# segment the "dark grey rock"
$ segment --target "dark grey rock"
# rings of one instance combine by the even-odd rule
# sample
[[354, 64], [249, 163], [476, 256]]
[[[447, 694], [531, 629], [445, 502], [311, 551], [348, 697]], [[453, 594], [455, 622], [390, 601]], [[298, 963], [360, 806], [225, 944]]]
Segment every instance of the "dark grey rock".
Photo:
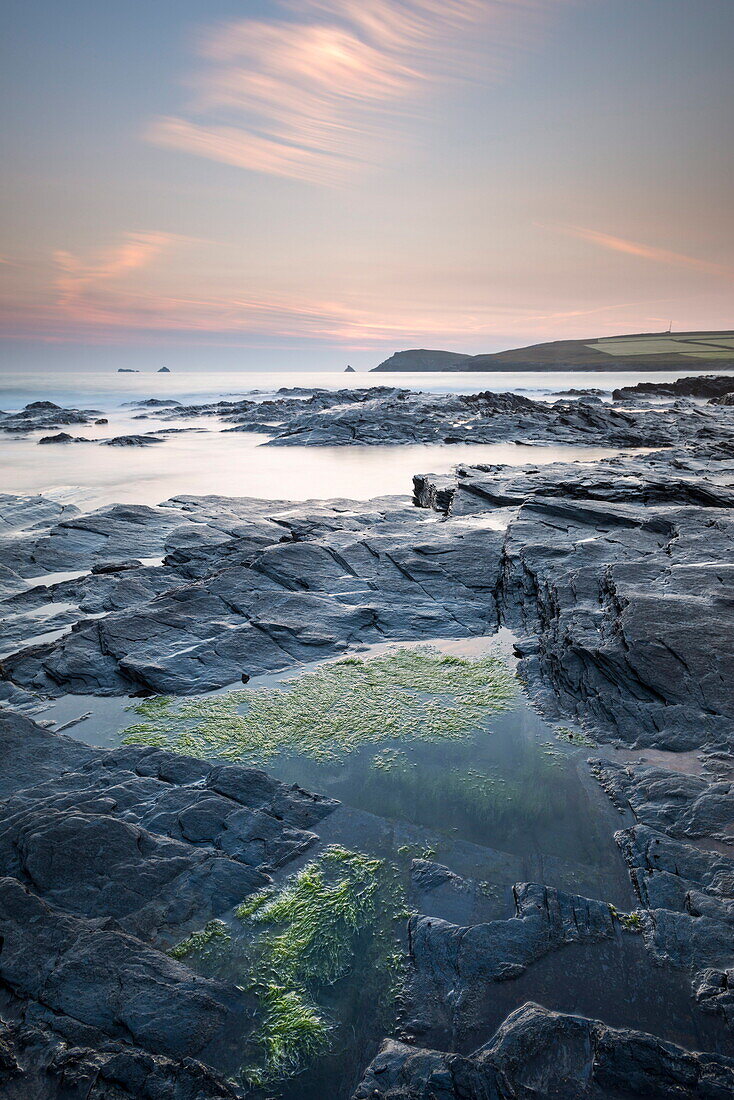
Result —
[[600, 730], [634, 744], [681, 749], [730, 746], [734, 720], [734, 702], [728, 641], [734, 630], [734, 602], [731, 598], [733, 521], [729, 508], [659, 507], [552, 499], [531, 499], [523, 504], [507, 536], [499, 602], [504, 621], [521, 635], [534, 634], [539, 639], [537, 654], [524, 658], [523, 667], [534, 682], [538, 675], [551, 684], [564, 707], [595, 723]]
[[21, 1018], [10, 1023], [0, 1022], [0, 1087], [5, 1100], [92, 1100], [240, 1100], [244, 1093], [195, 1058], [168, 1059], [111, 1039], [102, 1033], [60, 1014], [32, 1008], [19, 1001]]
[[121, 407], [128, 408], [173, 408], [181, 405], [181, 402], [173, 399], [148, 398], [129, 402], [124, 402]]
[[49, 436], [41, 437], [38, 441], [39, 444], [64, 444], [76, 441], [72, 436], [67, 433], [61, 432], [57, 434]]
[[[98, 410], [87, 410], [67, 409], [48, 401], [37, 401], [29, 404], [16, 413], [0, 413], [0, 431], [17, 434], [23, 434], [36, 430], [53, 430], [68, 425], [80, 425], [89, 423], [100, 414]], [[53, 441], [65, 442], [64, 438]], [[67, 433], [59, 433], [63, 436]]]
[[256, 1006], [253, 996], [233, 984], [202, 977], [164, 953], [164, 947], [218, 916], [270, 881], [269, 872], [304, 853], [317, 838], [306, 829], [330, 813], [337, 803], [275, 781], [261, 772], [232, 765], [218, 766], [150, 748], [127, 748], [112, 752], [88, 748], [12, 714], [0, 716], [0, 746], [4, 763], [0, 808], [0, 1080], [3, 1096], [49, 1098], [203, 1100], [241, 1095], [221, 1077], [239, 1069], [239, 1053], [253, 1025]]
[[385, 1042], [354, 1095], [354, 1100], [510, 1100], [534, 1097], [544, 1100], [619, 1100], [626, 1098], [669, 1100], [686, 1096], [722, 1100], [734, 1089], [734, 1060], [722, 1056], [694, 1053], [638, 1031], [614, 1029], [599, 1021], [553, 1012], [530, 1002], [508, 1016], [491, 1041], [468, 1056], [422, 1049], [392, 1041]]
[[164, 442], [155, 435], [125, 435], [102, 441], [102, 445], [121, 447], [143, 447], [162, 442]]
[[247, 997], [235, 987], [193, 975], [189, 969], [110, 925], [75, 918], [46, 903], [14, 878], [0, 878], [0, 918], [3, 930], [0, 972], [3, 985], [19, 997], [32, 998], [48, 1008], [100, 1030], [112, 1038], [125, 1038], [136, 1046], [174, 1058], [206, 1056], [226, 1032], [230, 1015], [246, 1017], [252, 1010]]
[[[283, 668], [295, 662], [342, 652], [350, 642], [485, 633], [497, 623], [493, 591], [499, 566], [502, 535], [458, 523], [449, 530], [398, 501], [324, 508], [260, 506], [249, 523], [221, 509], [218, 499], [163, 509], [110, 509], [67, 524], [32, 545], [33, 564], [52, 552], [56, 563], [84, 555], [98, 564], [110, 560], [111, 552], [153, 553], [164, 537], [169, 551], [163, 567], [93, 577], [53, 587], [54, 598], [74, 599], [85, 612], [105, 617], [76, 622], [71, 632], [50, 643], [15, 653], [3, 661], [3, 674], [17, 684], [50, 694], [68, 691], [116, 694], [136, 688], [187, 693], [239, 681], [242, 675]], [[12, 608], [21, 613], [48, 599], [47, 591], [14, 596]], [[26, 542], [14, 548], [16, 569], [28, 568]], [[69, 556], [58, 554], [67, 545]]]
[[225, 401], [154, 411], [152, 415], [181, 416], [217, 415], [235, 431], [266, 432], [271, 437], [266, 446], [312, 445], [369, 445], [391, 443], [492, 443], [512, 440], [523, 443], [566, 443], [615, 446], [666, 447], [672, 443], [687, 444], [713, 452], [718, 449], [731, 450], [734, 428], [728, 414], [714, 408], [669, 406], [622, 409], [601, 402], [597, 396], [548, 404], [509, 393], [482, 392], [472, 395], [428, 394], [390, 387], [333, 391], [300, 388], [280, 389], [273, 399]]
[[93, 566], [91, 570], [92, 574], [113, 574], [142, 568], [142, 562], [137, 559], [129, 559], [129, 560], [117, 562], [102, 562]]
[[34, 785], [65, 771], [74, 771], [95, 756], [95, 750], [71, 738], [49, 732], [24, 716], [5, 710], [0, 710], [0, 742], [3, 764], [0, 774], [0, 798], [5, 798], [27, 785]]
[[629, 396], [681, 396], [711, 398], [716, 398], [734, 391], [734, 375], [695, 375], [677, 379], [673, 382], [657, 383], [644, 382], [614, 390], [613, 400], [623, 400]]

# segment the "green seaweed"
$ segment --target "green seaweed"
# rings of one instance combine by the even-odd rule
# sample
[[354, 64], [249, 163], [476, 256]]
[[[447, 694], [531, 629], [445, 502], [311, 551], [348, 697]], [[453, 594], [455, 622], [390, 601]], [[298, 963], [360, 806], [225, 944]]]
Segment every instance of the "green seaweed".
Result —
[[253, 937], [251, 957], [252, 971], [259, 976], [255, 989], [263, 1010], [259, 1027], [249, 1042], [256, 1052], [255, 1063], [244, 1073], [247, 1080], [266, 1084], [297, 1072], [311, 1058], [328, 1047], [330, 1026], [318, 1004], [319, 994], [351, 973], [358, 958], [362, 965], [370, 959], [372, 975], [382, 973], [381, 989], [394, 991], [396, 962], [401, 956], [389, 926], [395, 914], [404, 906], [401, 890], [390, 868], [381, 860], [334, 845], [301, 869], [280, 888], [260, 891], [236, 910], [236, 915]]
[[509, 708], [517, 696], [518, 682], [504, 660], [493, 656], [475, 658], [455, 657], [424, 646], [392, 649], [370, 659], [352, 657], [329, 663], [284, 681], [282, 686], [238, 689], [221, 694], [178, 700], [163, 696], [145, 700], [131, 707], [140, 720], [123, 731], [124, 742], [151, 744], [194, 755], [265, 764], [281, 753], [296, 751], [320, 763], [337, 763], [368, 744], [378, 748], [373, 766], [386, 771], [402, 762], [390, 755], [389, 742], [465, 740], [489, 714]]
[[299, 992], [274, 984], [269, 984], [260, 991], [260, 1002], [262, 1010], [262, 1020], [256, 1040], [262, 1049], [264, 1057], [261, 1065], [252, 1065], [242, 1072], [242, 1079], [252, 1086], [266, 1086], [278, 1080], [286, 1079], [299, 1071], [304, 1064], [327, 1048], [329, 1028], [317, 1010], [305, 1001]]
[[397, 854], [411, 859], [432, 860], [436, 854], [436, 849], [429, 845], [411, 844], [405, 844], [400, 846], [396, 850]]
[[334, 844], [279, 886], [269, 886], [248, 897], [236, 908], [231, 930], [220, 921], [210, 921], [201, 931], [193, 933], [169, 952], [175, 958], [184, 959], [207, 975], [233, 980], [250, 990], [260, 1005], [255, 1030], [244, 1040], [242, 1082], [264, 1089], [297, 1073], [314, 1058], [330, 1049], [332, 1034], [345, 1024], [332, 1022], [333, 990], [339, 987], [349, 1003], [345, 1010], [351, 1028], [380, 1017], [386, 1030], [389, 1026], [388, 1015], [397, 994], [403, 966], [403, 955], [397, 935], [396, 920], [406, 915], [404, 894], [394, 867], [381, 860]]
[[170, 949], [167, 954], [176, 959], [183, 959], [195, 954], [201, 954], [207, 947], [216, 942], [220, 944], [228, 943], [231, 937], [226, 925], [218, 920], [211, 920], [200, 930], [193, 933]]
[[610, 902], [609, 907], [612, 916], [627, 932], [636, 933], [642, 933], [643, 927], [642, 916], [640, 912], [634, 911], [627, 913], [619, 910]]
[[596, 747], [596, 743], [585, 733], [579, 730], [573, 730], [568, 727], [561, 726], [555, 728], [555, 735], [557, 739], [575, 746], [590, 747]]

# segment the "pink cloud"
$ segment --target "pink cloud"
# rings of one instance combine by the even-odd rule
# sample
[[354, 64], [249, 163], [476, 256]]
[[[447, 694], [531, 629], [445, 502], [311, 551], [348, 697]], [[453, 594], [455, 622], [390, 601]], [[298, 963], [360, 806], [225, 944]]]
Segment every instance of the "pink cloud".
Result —
[[[478, 300], [463, 304], [439, 303], [431, 296], [396, 295], [388, 289], [368, 295], [325, 298], [269, 293], [228, 292], [208, 295], [185, 288], [196, 285], [201, 254], [190, 250], [203, 244], [161, 232], [127, 233], [118, 244], [86, 257], [63, 250], [54, 255], [56, 270], [50, 287], [36, 283], [30, 292], [7, 297], [0, 310], [5, 316], [5, 335], [64, 340], [92, 339], [117, 342], [140, 336], [175, 339], [191, 336], [218, 339], [314, 340], [353, 347], [404, 345], [418, 341], [452, 342], [491, 339], [497, 332], [547, 332], [573, 323], [575, 319], [626, 309], [631, 302], [587, 310], [553, 311], [497, 305]], [[160, 288], [183, 284], [184, 289], [174, 293]]]
[[194, 80], [196, 95], [186, 116], [155, 119], [145, 136], [157, 144], [256, 171], [331, 184], [365, 164], [376, 163], [390, 155], [404, 138], [405, 119], [426, 109], [437, 87], [448, 82], [495, 78], [506, 68], [508, 55], [527, 44], [546, 15], [575, 0], [298, 0], [282, 0], [283, 18], [269, 20], [243, 19], [215, 27], [200, 43], [200, 53], [207, 66]]
[[688, 268], [702, 273], [722, 276], [728, 279], [734, 278], [734, 268], [669, 250], [644, 244], [586, 228], [574, 226], [548, 226], [548, 228], [596, 245], [604, 249], [621, 253], [671, 266]]

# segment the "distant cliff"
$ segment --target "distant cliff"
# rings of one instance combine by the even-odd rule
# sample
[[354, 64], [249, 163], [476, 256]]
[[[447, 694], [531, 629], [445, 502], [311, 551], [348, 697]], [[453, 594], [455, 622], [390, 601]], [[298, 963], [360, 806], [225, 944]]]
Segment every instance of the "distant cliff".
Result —
[[448, 351], [416, 349], [397, 352], [374, 368], [375, 372], [404, 371], [422, 372], [429, 371], [476, 371], [561, 370], [668, 370], [682, 367], [688, 370], [734, 368], [734, 330], [713, 332], [636, 334], [585, 340], [569, 340], [544, 343], [507, 351], [470, 356]]
[[407, 371], [418, 372], [473, 369], [460, 364], [470, 363], [473, 357], [464, 354], [438, 350], [412, 349], [395, 353], [376, 367], [373, 371]]

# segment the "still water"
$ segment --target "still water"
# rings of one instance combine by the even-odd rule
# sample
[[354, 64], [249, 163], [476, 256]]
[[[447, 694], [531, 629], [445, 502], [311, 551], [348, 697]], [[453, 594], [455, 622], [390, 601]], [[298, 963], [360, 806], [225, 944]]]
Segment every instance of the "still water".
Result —
[[[438, 741], [399, 738], [361, 746], [338, 760], [323, 760], [286, 746], [266, 764], [271, 775], [339, 799], [340, 807], [312, 828], [319, 840], [304, 857], [275, 873], [276, 889], [335, 844], [379, 860], [400, 900], [393, 914], [380, 914], [357, 933], [348, 969], [337, 981], [313, 982], [308, 992], [327, 1030], [327, 1048], [305, 1062], [298, 1073], [270, 1081], [258, 1096], [294, 1100], [347, 1099], [384, 1035], [401, 1030], [401, 1002], [386, 995], [395, 958], [406, 960], [405, 917], [410, 910], [463, 926], [514, 916], [513, 883], [537, 882], [612, 903], [623, 911], [633, 910], [636, 902], [613, 832], [633, 823], [615, 809], [589, 772], [587, 758], [596, 751], [578, 727], [568, 730], [541, 719], [520, 690], [508, 709], [488, 713], [461, 737]], [[684, 978], [652, 967], [639, 937], [620, 932], [616, 938], [589, 948], [571, 945], [540, 960], [515, 982], [489, 983], [480, 1021], [466, 1031], [460, 1043], [466, 1052], [487, 1041], [508, 1013], [530, 998], [558, 1010], [584, 1013], [618, 1026], [635, 1026], [702, 1049], [713, 1049], [720, 1043], [716, 1024], [696, 1016]], [[69, 733], [94, 745], [119, 746], [126, 728], [140, 719], [133, 709], [140, 700], [67, 697], [52, 704], [43, 716], [62, 723], [88, 712], [90, 716]], [[258, 956], [258, 927], [243, 926], [232, 913], [222, 913], [232, 938], [225, 946], [195, 953], [185, 961], [200, 972], [249, 985]], [[454, 656], [496, 655], [513, 668], [512, 635], [504, 631], [491, 637], [460, 640], [433, 639], [432, 646]], [[295, 671], [253, 678], [247, 688], [281, 689]], [[416, 869], [436, 863], [446, 869], [445, 883], [426, 883]], [[397, 643], [359, 648], [359, 656], [368, 657], [405, 647]], [[425, 1038], [436, 1048], [449, 1040], [439, 1029]], [[297, 669], [306, 673], [332, 662], [322, 662]]]

